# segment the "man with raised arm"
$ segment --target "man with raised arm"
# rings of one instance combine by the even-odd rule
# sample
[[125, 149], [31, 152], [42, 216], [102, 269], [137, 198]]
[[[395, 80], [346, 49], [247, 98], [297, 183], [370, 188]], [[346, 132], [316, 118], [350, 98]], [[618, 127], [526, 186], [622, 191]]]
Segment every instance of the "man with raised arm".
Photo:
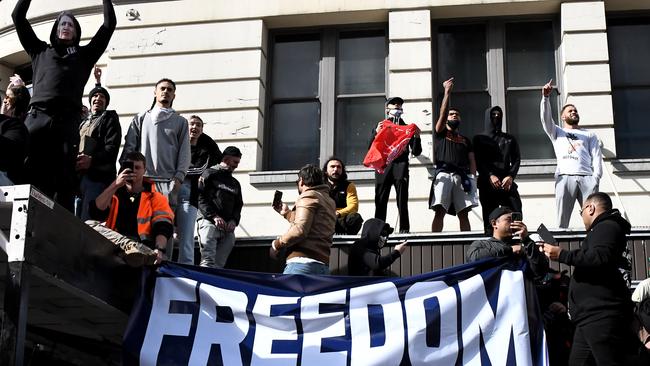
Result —
[[471, 231], [468, 215], [472, 208], [478, 206], [476, 195], [476, 183], [474, 177], [476, 173], [476, 165], [471, 140], [460, 134], [459, 129], [461, 122], [460, 110], [456, 108], [449, 108], [449, 100], [453, 86], [453, 77], [443, 82], [444, 94], [434, 132], [435, 169], [429, 197], [430, 208], [435, 212], [432, 224], [432, 232], [441, 232], [443, 228], [444, 217], [447, 213], [458, 216], [461, 231]]
[[30, 133], [30, 149], [27, 163], [28, 181], [71, 211], [73, 207], [75, 184], [75, 163], [78, 151], [80, 114], [84, 87], [96, 62], [106, 49], [117, 23], [113, 6], [110, 0], [103, 0], [104, 22], [87, 45], [80, 46], [81, 30], [79, 23], [70, 12], [64, 11], [55, 20], [50, 36], [50, 45], [39, 39], [36, 35], [26, 17], [31, 0], [18, 0], [12, 16], [20, 42], [31, 58], [33, 73], [33, 94], [25, 123]]
[[581, 206], [585, 198], [591, 194], [598, 191], [599, 183], [602, 173], [602, 155], [599, 141], [597, 135], [590, 131], [583, 129], [578, 126], [580, 119], [577, 109], [573, 104], [566, 104], [561, 110], [562, 128], [558, 127], [553, 119], [549, 97], [553, 89], [551, 79], [542, 89], [542, 97], [540, 105], [540, 115], [543, 129], [552, 142], [557, 161], [557, 166], [555, 174], [555, 192], [559, 227], [568, 228], [571, 215], [576, 199]]

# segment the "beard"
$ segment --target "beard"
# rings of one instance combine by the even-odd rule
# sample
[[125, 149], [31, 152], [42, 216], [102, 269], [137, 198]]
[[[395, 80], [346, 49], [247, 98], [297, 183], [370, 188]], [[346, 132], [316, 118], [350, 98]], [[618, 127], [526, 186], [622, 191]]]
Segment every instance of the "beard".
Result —
[[578, 125], [579, 121], [579, 117], [573, 118], [567, 117], [565, 120], [566, 123], [573, 126]]

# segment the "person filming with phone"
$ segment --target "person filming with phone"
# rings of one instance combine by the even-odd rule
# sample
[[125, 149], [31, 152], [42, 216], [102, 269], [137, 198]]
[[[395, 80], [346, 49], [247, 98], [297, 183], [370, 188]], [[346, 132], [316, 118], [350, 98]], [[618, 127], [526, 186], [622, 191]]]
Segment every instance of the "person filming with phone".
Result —
[[534, 279], [540, 279], [545, 275], [549, 267], [548, 259], [544, 255], [537, 247], [535, 242], [529, 236], [527, 227], [521, 220], [521, 213], [512, 211], [509, 207], [502, 206], [493, 210], [489, 216], [489, 220], [492, 227], [492, 237], [488, 239], [476, 240], [470, 246], [466, 254], [466, 261], [471, 262], [486, 258], [499, 258], [503, 257], [524, 258], [529, 262], [529, 269]]
[[89, 211], [91, 219], [85, 222], [124, 251], [124, 261], [133, 267], [157, 264], [164, 260], [167, 240], [173, 235], [173, 221], [174, 217], [167, 200], [162, 194], [156, 191], [153, 183], [144, 179], [145, 165], [146, 158], [140, 152], [133, 152], [128, 154], [117, 177], [97, 198], [89, 202]]

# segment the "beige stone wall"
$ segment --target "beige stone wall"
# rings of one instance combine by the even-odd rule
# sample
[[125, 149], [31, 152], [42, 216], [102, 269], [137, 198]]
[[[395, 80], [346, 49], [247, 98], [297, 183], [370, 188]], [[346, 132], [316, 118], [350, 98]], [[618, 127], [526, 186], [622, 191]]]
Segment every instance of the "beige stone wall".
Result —
[[[240, 1], [183, 0], [179, 1], [154, 1], [116, 5], [118, 28], [100, 64], [105, 70], [103, 82], [111, 92], [111, 107], [118, 111], [125, 131], [133, 115], [149, 107], [153, 97], [153, 84], [164, 76], [178, 82], [177, 98], [173, 106], [183, 115], [200, 114], [206, 122], [205, 132], [216, 138], [222, 148], [231, 144], [239, 146], [245, 153], [237, 175], [244, 187], [245, 208], [241, 225], [236, 234], [240, 236], [277, 235], [288, 226], [269, 206], [275, 187], [256, 187], [249, 184], [249, 173], [262, 169], [267, 75], [268, 31], [275, 28], [368, 23], [388, 23], [388, 95], [405, 97], [405, 120], [417, 123], [423, 132], [423, 155], [412, 160], [410, 195], [411, 226], [413, 231], [428, 231], [434, 214], [427, 207], [430, 183], [427, 167], [432, 161], [431, 127], [438, 108], [433, 99], [431, 44], [431, 21], [449, 18], [534, 15], [551, 14], [561, 20], [559, 71], [563, 100], [578, 105], [584, 125], [595, 130], [604, 143], [606, 156], [614, 158], [615, 144], [605, 21], [605, 11], [649, 8], [645, 2], [608, 0], [603, 1], [564, 2], [557, 0], [474, 1], [470, 0], [329, 0], [246, 0]], [[77, 9], [86, 42], [101, 23], [100, 0], [33, 0], [29, 14], [40, 38], [47, 39], [53, 17], [62, 8]], [[526, 220], [533, 229], [541, 222], [556, 226], [553, 179], [522, 178], [518, 181], [523, 199]], [[617, 189], [634, 225], [647, 225], [649, 176], [613, 176], [611, 181], [604, 175], [600, 189], [612, 193]], [[15, 0], [0, 1], [0, 90], [15, 67], [28, 62], [12, 28], [10, 16]], [[370, 183], [358, 184], [362, 215], [369, 218], [374, 214], [374, 185]], [[294, 186], [284, 185], [285, 201], [292, 202], [297, 195]], [[395, 224], [397, 214], [392, 194], [389, 204], [388, 222]], [[470, 215], [472, 228], [481, 229], [480, 208]], [[457, 220], [449, 215], [445, 222], [445, 230], [458, 230]], [[128, 9], [137, 9], [141, 19], [130, 21], [126, 15]], [[570, 226], [581, 227], [576, 210]], [[89, 81], [88, 91], [95, 81]]]

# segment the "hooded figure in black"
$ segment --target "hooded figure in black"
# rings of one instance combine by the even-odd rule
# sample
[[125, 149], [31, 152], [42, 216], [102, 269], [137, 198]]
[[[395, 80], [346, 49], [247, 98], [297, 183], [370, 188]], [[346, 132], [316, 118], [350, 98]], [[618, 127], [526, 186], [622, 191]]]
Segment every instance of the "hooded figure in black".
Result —
[[393, 262], [399, 258], [406, 248], [407, 242], [403, 242], [395, 246], [394, 250], [390, 254], [381, 256], [380, 252], [387, 242], [388, 237], [394, 230], [381, 219], [371, 218], [364, 222], [362, 230], [361, 238], [355, 241], [351, 248], [348, 263], [348, 273], [352, 276], [361, 276], [384, 275], [384, 270], [390, 266]]
[[489, 235], [492, 229], [489, 219], [490, 213], [499, 206], [506, 206], [517, 212], [521, 212], [522, 204], [515, 180], [520, 164], [520, 150], [516, 139], [511, 135], [502, 131], [503, 110], [498, 106], [486, 109], [485, 116], [485, 129], [483, 133], [475, 136], [473, 141], [478, 173], [477, 186], [479, 190], [479, 197], [482, 209], [485, 233]]
[[87, 45], [80, 47], [81, 29], [75, 17], [70, 12], [62, 12], [54, 23], [48, 44], [37, 37], [26, 17], [31, 0], [18, 0], [12, 16], [19, 39], [25, 50], [31, 56], [33, 73], [33, 94], [25, 123], [30, 133], [30, 150], [28, 156], [26, 169], [28, 173], [27, 182], [32, 184], [70, 210], [72, 210], [75, 187], [75, 162], [78, 150], [79, 138], [78, 128], [81, 120], [81, 114], [83, 91], [94, 65], [105, 51], [117, 23], [115, 13], [110, 0], [103, 0], [104, 22], [95, 35]]

